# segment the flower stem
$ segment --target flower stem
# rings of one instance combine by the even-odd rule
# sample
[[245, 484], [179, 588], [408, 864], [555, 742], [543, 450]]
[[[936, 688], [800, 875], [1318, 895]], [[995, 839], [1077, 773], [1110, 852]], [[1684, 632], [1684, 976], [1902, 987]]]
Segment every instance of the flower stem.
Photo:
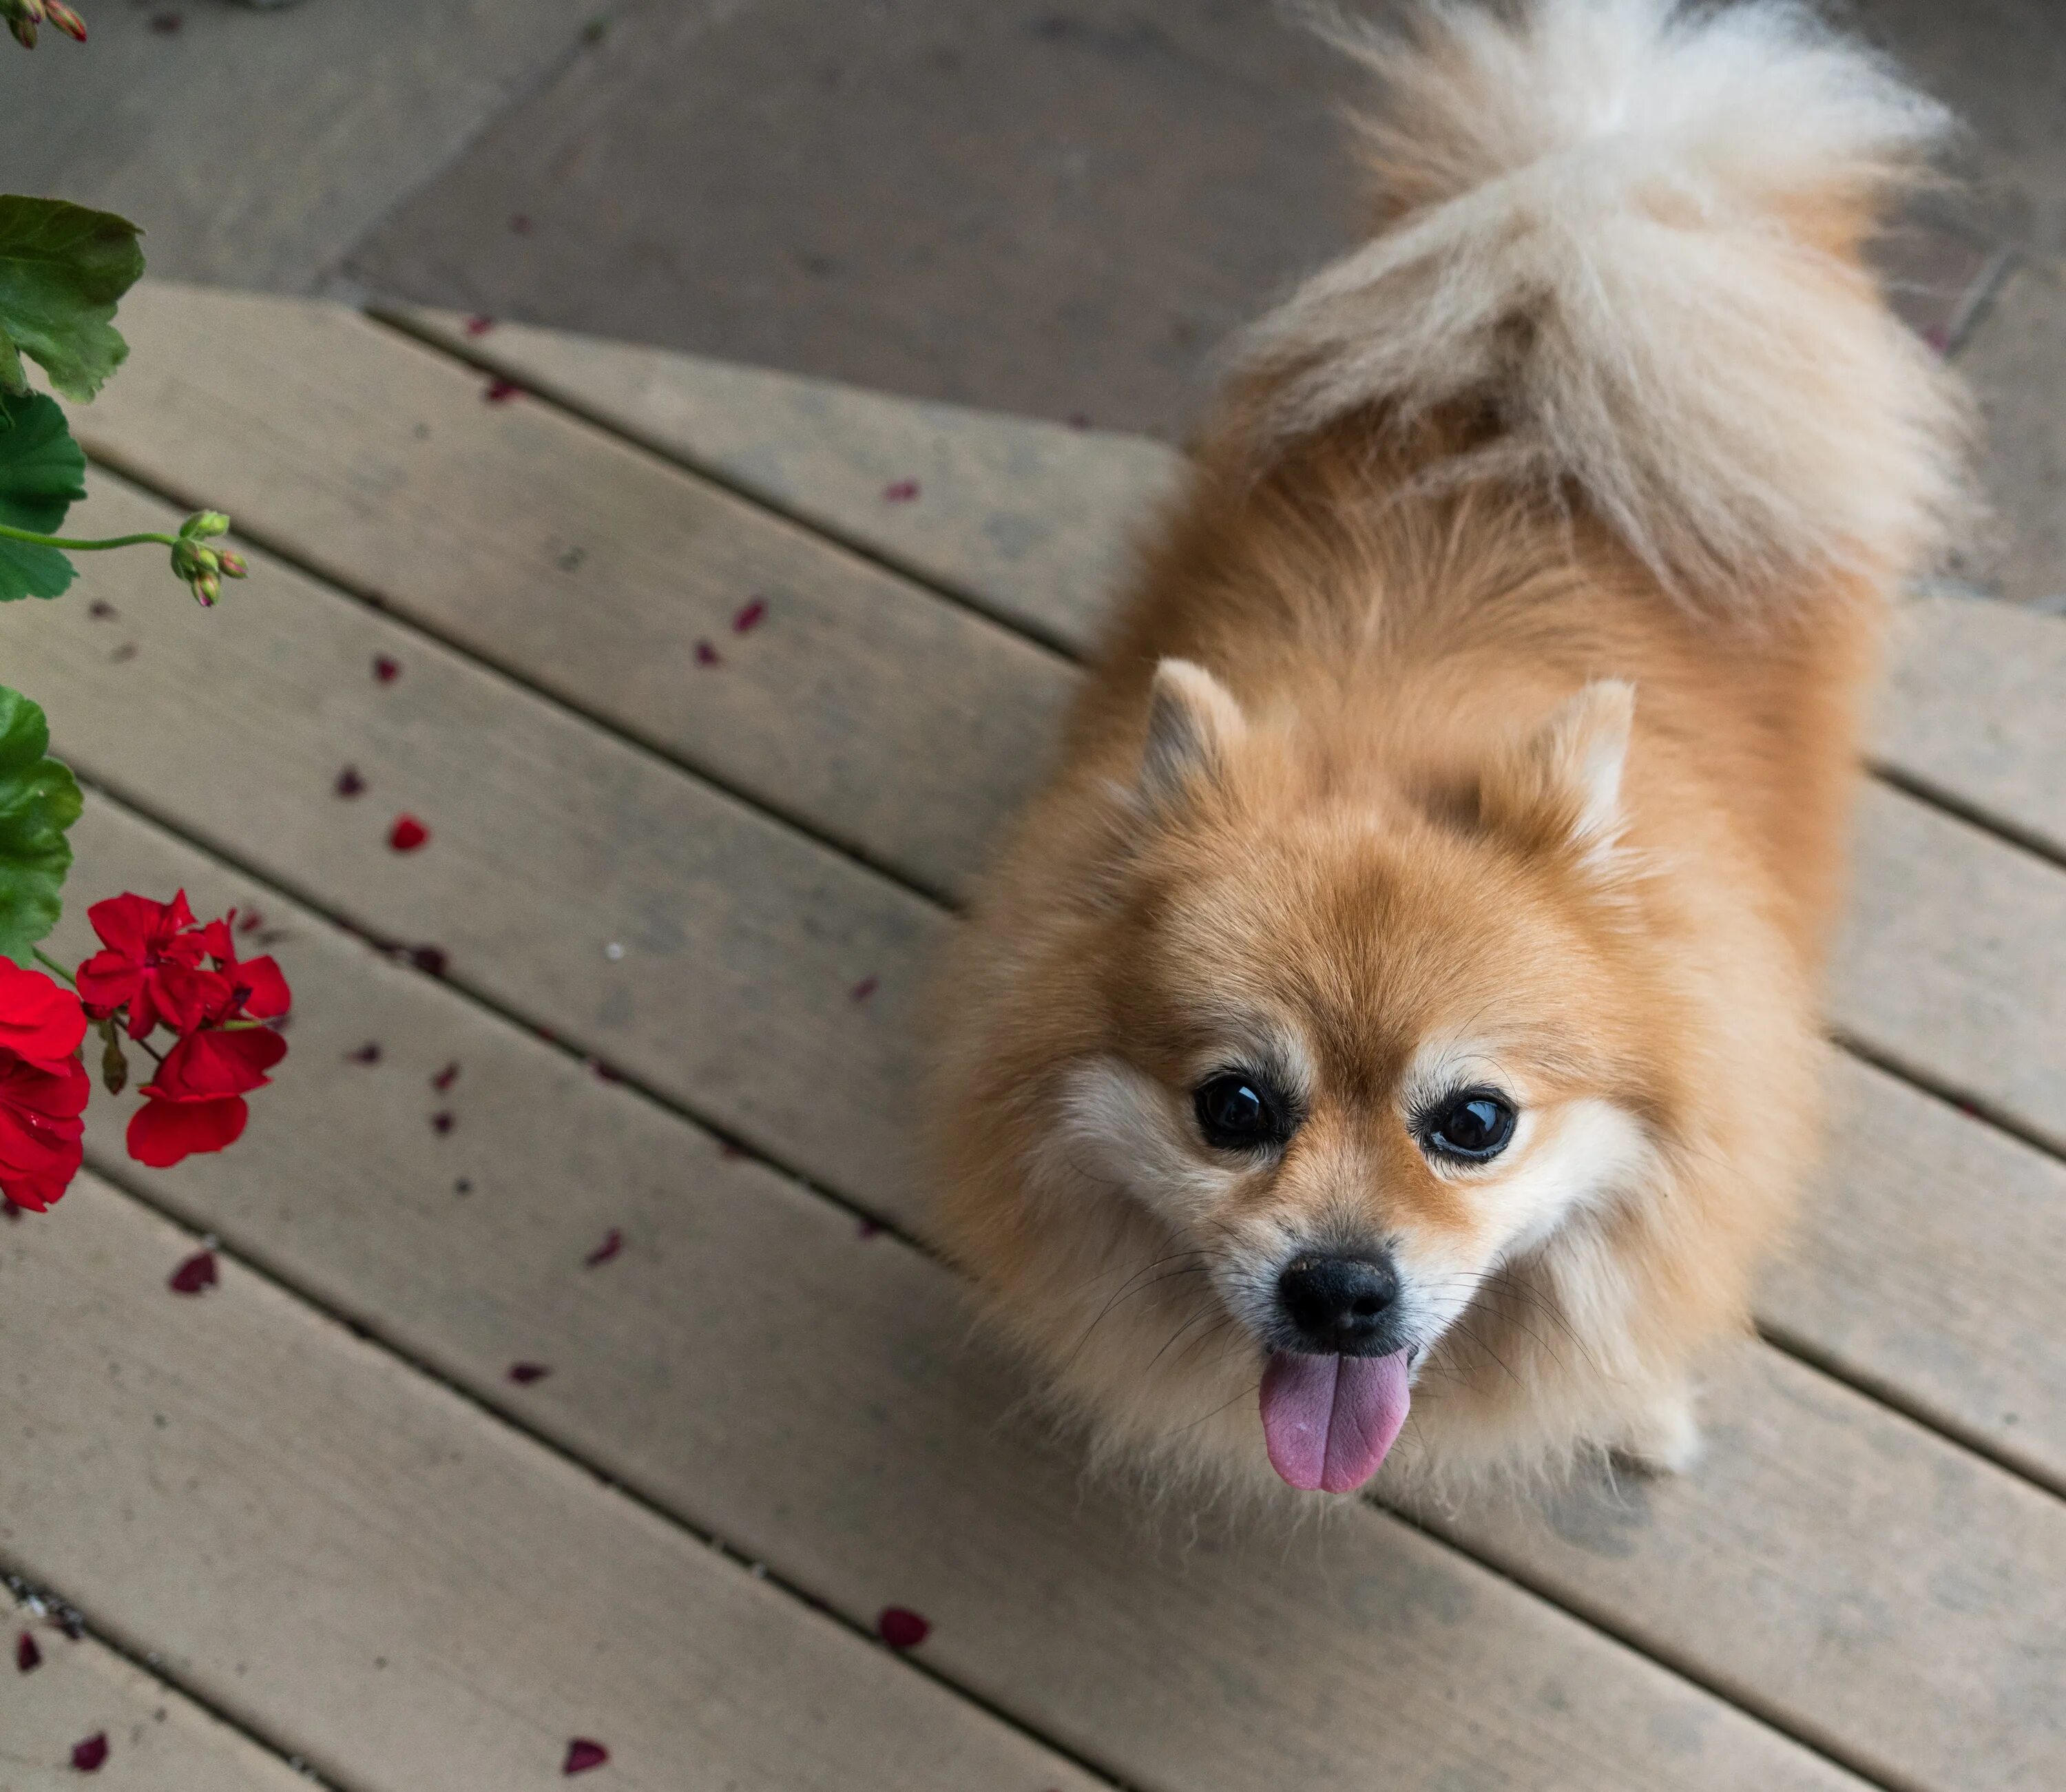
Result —
[[96, 539], [71, 538], [48, 535], [0, 523], [0, 538], [69, 551], [94, 551], [148, 544], [177, 547], [178, 537], [160, 533], [147, 532], [115, 537]]
[[51, 958], [38, 947], [31, 948], [34, 956], [42, 965], [63, 979], [67, 984], [76, 987], [75, 975], [63, 965]]

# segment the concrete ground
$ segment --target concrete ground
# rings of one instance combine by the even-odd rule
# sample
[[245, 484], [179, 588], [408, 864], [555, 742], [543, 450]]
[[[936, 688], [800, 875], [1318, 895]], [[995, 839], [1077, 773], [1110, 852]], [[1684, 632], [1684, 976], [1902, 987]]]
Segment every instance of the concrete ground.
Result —
[[[1212, 345], [1354, 233], [1356, 199], [1334, 119], [1343, 71], [1258, 0], [602, 0], [590, 10], [550, 0], [318, 0], [271, 12], [214, 0], [97, 0], [85, 49], [51, 34], [34, 55], [0, 57], [0, 182], [120, 208], [147, 226], [152, 268], [181, 278], [293, 290], [372, 291], [999, 408], [1178, 436], [1208, 387]], [[1915, 321], [1959, 344], [1990, 425], [1987, 480], [1999, 517], [1962, 570], [1975, 583], [2023, 601], [2066, 594], [2066, 22], [2048, 0], [1855, 0], [1848, 14], [1970, 121], [1961, 193], [1936, 201], [1891, 251]]]

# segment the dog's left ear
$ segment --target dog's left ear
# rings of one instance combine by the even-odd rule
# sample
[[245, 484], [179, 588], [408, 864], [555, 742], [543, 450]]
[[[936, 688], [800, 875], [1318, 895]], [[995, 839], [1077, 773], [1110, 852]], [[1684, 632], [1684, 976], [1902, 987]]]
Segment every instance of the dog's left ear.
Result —
[[1626, 681], [1608, 679], [1591, 682], [1487, 770], [1481, 790], [1481, 816], [1485, 823], [1540, 849], [1574, 848], [1589, 861], [1602, 862], [1619, 831], [1622, 819], [1621, 788], [1631, 732], [1635, 689]]
[[1224, 780], [1234, 754], [1246, 732], [1246, 721], [1234, 696], [1212, 674], [1191, 661], [1165, 657], [1157, 666], [1151, 689], [1147, 728], [1138, 780], [1139, 794], [1151, 813], [1167, 815], [1201, 789]]

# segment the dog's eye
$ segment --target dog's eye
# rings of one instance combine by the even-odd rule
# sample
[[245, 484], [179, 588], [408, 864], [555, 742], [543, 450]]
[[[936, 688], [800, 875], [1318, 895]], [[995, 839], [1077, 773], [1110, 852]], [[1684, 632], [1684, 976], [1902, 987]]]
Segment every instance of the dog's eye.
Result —
[[1222, 1149], [1249, 1149], [1282, 1141], [1289, 1133], [1286, 1105], [1263, 1079], [1250, 1072], [1235, 1071], [1218, 1073], [1201, 1084], [1194, 1093], [1194, 1105], [1200, 1126], [1208, 1142]]
[[1432, 1153], [1460, 1160], [1480, 1162], [1494, 1158], [1506, 1148], [1514, 1133], [1517, 1116], [1513, 1105], [1495, 1091], [1468, 1090], [1445, 1099], [1423, 1119], [1420, 1133], [1424, 1145]]

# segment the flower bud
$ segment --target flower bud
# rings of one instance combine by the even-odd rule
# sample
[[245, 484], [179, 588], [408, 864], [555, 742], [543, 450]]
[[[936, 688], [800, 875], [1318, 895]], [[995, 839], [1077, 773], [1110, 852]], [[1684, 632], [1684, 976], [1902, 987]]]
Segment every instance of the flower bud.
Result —
[[128, 1067], [117, 1036], [111, 1023], [103, 1023], [101, 1029], [105, 1043], [102, 1062], [103, 1080], [110, 1095], [120, 1095], [126, 1086], [128, 1076]]
[[204, 570], [197, 574], [191, 582], [196, 598], [203, 607], [212, 607], [216, 602], [220, 592], [220, 580], [214, 572]]
[[227, 533], [230, 527], [230, 518], [219, 511], [198, 511], [187, 518], [179, 533], [183, 539], [196, 540], [220, 536]]
[[220, 572], [223, 577], [241, 579], [248, 575], [248, 564], [236, 553], [225, 549], [217, 554]]
[[33, 26], [42, 21], [45, 16], [44, 0], [0, 0], [0, 17], [5, 17], [11, 24], [18, 22]]
[[18, 42], [26, 49], [34, 50], [37, 41], [37, 25], [34, 20], [19, 17], [11, 17], [8, 22], [10, 30]]
[[87, 32], [84, 20], [63, 0], [41, 0], [45, 14], [49, 22], [76, 41], [83, 43], [87, 42]]

